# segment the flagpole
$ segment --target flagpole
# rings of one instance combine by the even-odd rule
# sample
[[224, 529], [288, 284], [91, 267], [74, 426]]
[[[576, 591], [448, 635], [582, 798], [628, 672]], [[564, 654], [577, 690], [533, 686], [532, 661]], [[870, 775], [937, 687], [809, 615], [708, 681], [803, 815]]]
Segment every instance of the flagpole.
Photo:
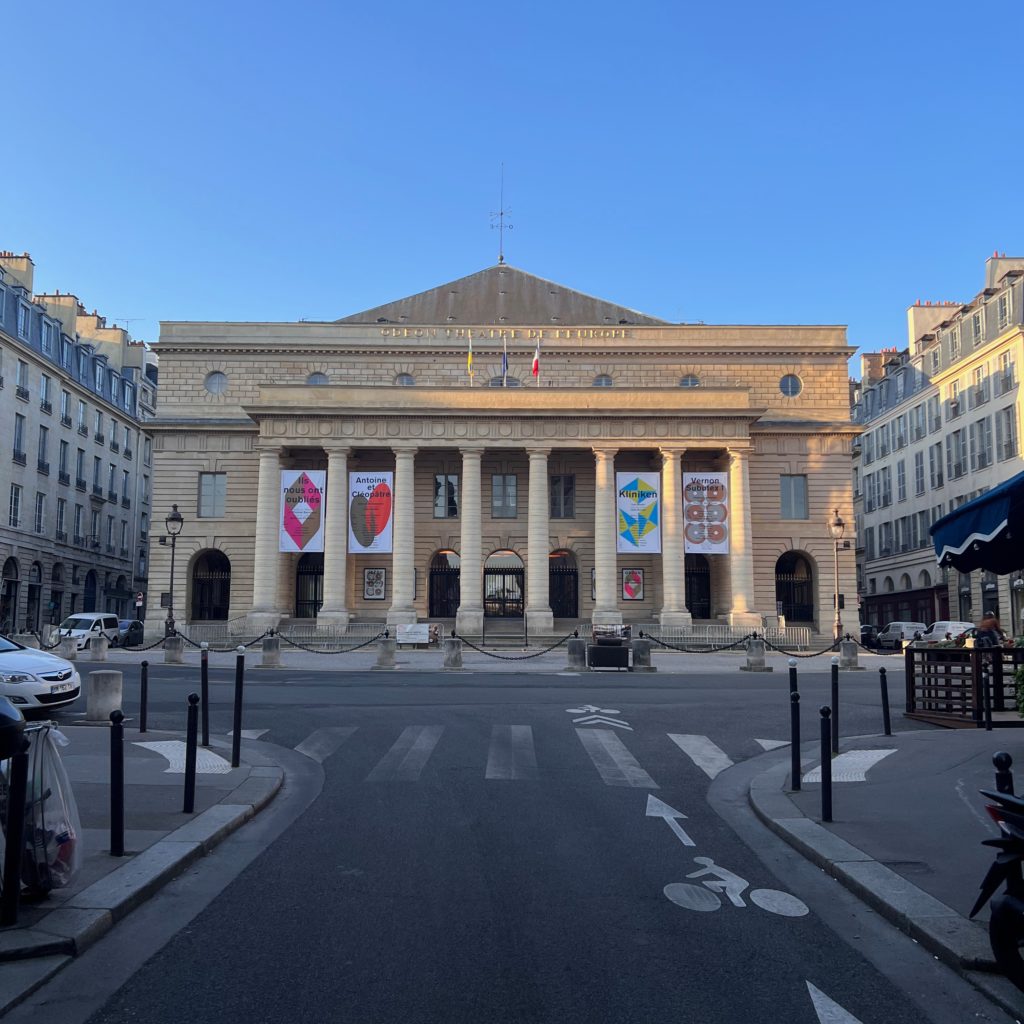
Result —
[[472, 387], [474, 380], [473, 360], [472, 337], [472, 332], [469, 328], [468, 335], [467, 369], [469, 380], [469, 386]]
[[508, 369], [507, 348], [507, 337], [503, 337], [503, 348], [502, 371], [502, 387], [507, 387], [507, 373]]

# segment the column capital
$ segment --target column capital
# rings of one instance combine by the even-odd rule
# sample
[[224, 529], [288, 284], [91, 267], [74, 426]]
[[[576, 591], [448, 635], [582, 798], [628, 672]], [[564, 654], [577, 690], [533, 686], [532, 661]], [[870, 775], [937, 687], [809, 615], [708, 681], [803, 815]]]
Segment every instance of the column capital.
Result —
[[613, 459], [619, 450], [618, 448], [606, 447], [593, 447], [592, 450], [596, 458]]
[[347, 457], [351, 455], [352, 449], [348, 446], [340, 446], [324, 445], [324, 450], [328, 457], [335, 456], [342, 456]]
[[538, 459], [542, 457], [546, 459], [550, 454], [552, 448], [548, 447], [529, 447], [527, 450], [528, 454], [531, 459], [535, 457]]
[[464, 459], [468, 457], [478, 459], [482, 458], [485, 449], [481, 446], [464, 446], [459, 449], [461, 455]]
[[283, 447], [278, 444], [257, 444], [254, 447], [260, 457], [272, 455], [279, 458], [283, 452]]
[[686, 449], [683, 447], [677, 447], [661, 446], [659, 450], [661, 454], [663, 461], [669, 461], [684, 456]]
[[731, 446], [727, 448], [727, 454], [730, 462], [739, 463], [749, 458], [753, 451], [753, 447], [739, 447]]
[[414, 446], [396, 446], [392, 445], [391, 450], [396, 458], [403, 456], [414, 457], [418, 450], [418, 447]]

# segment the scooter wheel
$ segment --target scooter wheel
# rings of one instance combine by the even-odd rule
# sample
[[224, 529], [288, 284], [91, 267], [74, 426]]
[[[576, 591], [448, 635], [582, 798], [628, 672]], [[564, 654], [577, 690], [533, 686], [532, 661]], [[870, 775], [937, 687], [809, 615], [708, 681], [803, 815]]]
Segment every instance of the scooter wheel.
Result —
[[1021, 946], [1024, 941], [1024, 918], [1017, 906], [1001, 897], [993, 901], [989, 926], [990, 943], [999, 968], [1016, 987], [1024, 992], [1024, 951]]

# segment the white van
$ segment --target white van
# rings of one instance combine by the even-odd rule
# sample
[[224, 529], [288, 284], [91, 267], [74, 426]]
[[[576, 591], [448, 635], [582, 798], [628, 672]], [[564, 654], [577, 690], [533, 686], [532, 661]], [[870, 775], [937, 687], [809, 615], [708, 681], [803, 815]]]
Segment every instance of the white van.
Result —
[[954, 640], [963, 633], [972, 628], [973, 623], [953, 620], [941, 620], [931, 624], [921, 636], [921, 640], [928, 643], [937, 643], [949, 639]]
[[926, 624], [922, 622], [904, 621], [896, 621], [888, 623], [883, 630], [879, 631], [877, 638], [879, 648], [886, 648], [901, 649], [903, 640], [909, 641], [915, 639], [915, 634], [924, 634], [927, 628]]
[[105, 635], [111, 646], [116, 646], [120, 638], [118, 620], [115, 615], [97, 613], [83, 612], [68, 616], [59, 626], [59, 640], [70, 638], [76, 640], [76, 651], [89, 648], [91, 640], [101, 635]]

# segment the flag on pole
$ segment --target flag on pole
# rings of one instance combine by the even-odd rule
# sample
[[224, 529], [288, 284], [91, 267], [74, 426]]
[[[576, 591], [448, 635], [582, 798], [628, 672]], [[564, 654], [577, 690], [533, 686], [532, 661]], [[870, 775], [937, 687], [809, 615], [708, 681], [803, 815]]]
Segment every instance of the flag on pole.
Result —
[[538, 338], [532, 365], [532, 374], [537, 380], [539, 386], [540, 349], [541, 342], [539, 338]]
[[473, 360], [472, 337], [472, 332], [469, 330], [468, 337], [467, 368], [467, 372], [469, 377], [471, 386], [473, 382]]
[[503, 339], [503, 348], [501, 368], [502, 384], [503, 387], [507, 387], [508, 366], [507, 343], [507, 339]]

